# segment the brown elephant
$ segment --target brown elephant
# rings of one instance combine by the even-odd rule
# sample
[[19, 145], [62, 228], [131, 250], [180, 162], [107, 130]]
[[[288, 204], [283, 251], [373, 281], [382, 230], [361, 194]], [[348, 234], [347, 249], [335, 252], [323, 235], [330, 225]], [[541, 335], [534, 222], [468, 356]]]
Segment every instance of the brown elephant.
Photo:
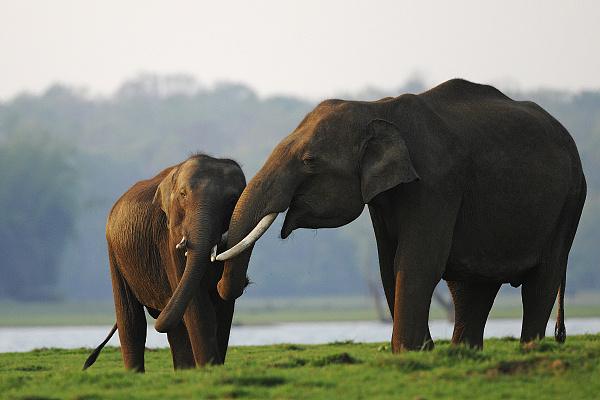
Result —
[[278, 144], [262, 168], [244, 190], [234, 210], [229, 229], [228, 250], [216, 260], [227, 260], [218, 290], [222, 298], [230, 300], [242, 295], [253, 244], [274, 220], [276, 214], [288, 210], [280, 233], [284, 239], [296, 228], [336, 228], [355, 220], [368, 203], [377, 242], [382, 282], [393, 321], [392, 351], [433, 347], [428, 325], [429, 309], [434, 288], [442, 278], [448, 281], [456, 308], [453, 342], [482, 347], [484, 326], [490, 309], [501, 284], [522, 285], [523, 317], [521, 341], [543, 337], [557, 293], [560, 299], [555, 337], [560, 342], [565, 338], [563, 309], [567, 260], [586, 195], [586, 185], [577, 148], [567, 129], [534, 102], [512, 100], [493, 87], [455, 78], [419, 95], [408, 94], [372, 102], [333, 100], [324, 101], [308, 114], [295, 130]]
[[156, 330], [167, 333], [175, 369], [186, 368], [212, 363], [223, 363], [226, 355], [234, 306], [234, 300], [222, 300], [215, 289], [223, 269], [222, 263], [211, 263], [211, 249], [218, 244], [228, 226], [232, 211], [245, 186], [245, 177], [239, 165], [235, 161], [198, 154], [177, 165], [167, 168], [151, 179], [137, 182], [115, 203], [108, 217], [106, 232], [117, 322], [110, 335], [89, 358], [84, 369], [94, 362], [100, 350], [118, 327], [124, 364], [127, 369], [144, 371], [144, 354], [147, 325], [144, 310], [144, 306], [152, 317], [157, 318]]

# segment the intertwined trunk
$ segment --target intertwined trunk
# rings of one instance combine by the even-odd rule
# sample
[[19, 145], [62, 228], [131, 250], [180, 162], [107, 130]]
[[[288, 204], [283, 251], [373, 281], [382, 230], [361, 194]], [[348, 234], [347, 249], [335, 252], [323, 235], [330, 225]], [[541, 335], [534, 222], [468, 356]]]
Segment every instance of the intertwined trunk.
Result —
[[[261, 219], [263, 210], [256, 210], [257, 201], [253, 199], [257, 195], [248, 191], [248, 186], [239, 199], [231, 219], [229, 227], [228, 241], [228, 248], [240, 242], [256, 225]], [[225, 262], [222, 277], [218, 284], [218, 291], [221, 297], [225, 300], [230, 300], [238, 298], [243, 292], [246, 282], [246, 276], [249, 262], [254, 245], [252, 245], [242, 253], [232, 259]]]
[[[211, 217], [208, 210], [203, 210], [193, 216], [193, 223], [189, 224], [190, 228], [188, 233], [186, 265], [184, 272], [178, 285], [165, 308], [162, 310], [155, 324], [156, 330], [160, 332], [166, 332], [172, 328], [181, 321], [184, 313], [192, 298], [200, 289], [200, 284], [204, 276], [207, 269], [210, 268], [210, 252], [212, 247], [217, 241], [220, 236], [219, 228], [221, 225], [221, 221], [215, 221], [215, 216]], [[179, 240], [175, 238], [171, 238], [169, 245], [174, 247]]]
[[[287, 168], [287, 164], [278, 161], [280, 151], [276, 149], [263, 167], [248, 184], [239, 199], [237, 203], [230, 222], [227, 247], [230, 248], [237, 244], [249, 234], [266, 215], [284, 212], [289, 206], [295, 190], [298, 184], [297, 174]], [[218, 284], [218, 290], [221, 297], [226, 300], [235, 299], [242, 295], [247, 281], [246, 277], [248, 266], [254, 244], [240, 254], [225, 262], [223, 275]]]

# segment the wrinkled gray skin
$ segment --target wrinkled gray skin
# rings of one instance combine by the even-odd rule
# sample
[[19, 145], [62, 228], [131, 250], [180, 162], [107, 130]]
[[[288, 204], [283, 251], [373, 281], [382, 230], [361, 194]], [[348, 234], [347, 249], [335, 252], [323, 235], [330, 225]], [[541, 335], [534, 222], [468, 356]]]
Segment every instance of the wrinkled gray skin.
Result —
[[[115, 204], [109, 215], [106, 231], [118, 329], [125, 368], [144, 371], [144, 350], [146, 331], [145, 306], [153, 317], [157, 318], [156, 330], [167, 332], [175, 368], [185, 368], [212, 363], [224, 363], [235, 302], [222, 300], [215, 289], [223, 267], [222, 263], [210, 263], [210, 252], [226, 230], [235, 204], [245, 186], [245, 180], [242, 170], [236, 162], [226, 159], [218, 159], [199, 154], [191, 157], [182, 163], [166, 169], [153, 178], [139, 182], [129, 189]], [[176, 248], [184, 235], [188, 239], [185, 247]]]
[[[482, 347], [484, 324], [501, 283], [522, 284], [523, 314], [522, 341], [543, 337], [556, 296], [560, 293], [556, 338], [564, 341], [563, 302], [567, 258], [585, 199], [586, 186], [576, 145], [564, 127], [535, 103], [513, 101], [494, 88], [461, 80], [451, 80], [419, 95], [408, 94], [372, 102], [326, 100], [308, 114], [295, 130], [278, 144], [262, 168], [249, 183], [238, 201], [230, 223], [228, 247], [235, 245], [268, 213], [288, 211], [280, 235], [285, 239], [296, 228], [328, 228], [341, 226], [354, 220], [368, 203], [378, 247], [381, 277], [393, 322], [392, 348], [394, 352], [433, 347], [427, 322], [433, 290], [442, 277], [447, 280], [456, 306], [456, 321], [453, 342]], [[251, 248], [227, 262], [218, 289], [223, 299], [232, 299], [242, 295]]]

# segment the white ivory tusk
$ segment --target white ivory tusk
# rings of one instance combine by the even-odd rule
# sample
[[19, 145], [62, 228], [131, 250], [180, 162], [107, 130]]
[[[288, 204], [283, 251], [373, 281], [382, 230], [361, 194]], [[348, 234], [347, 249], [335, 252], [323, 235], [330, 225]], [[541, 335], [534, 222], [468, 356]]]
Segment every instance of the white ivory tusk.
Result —
[[217, 252], [218, 245], [214, 245], [212, 249], [211, 248], [211, 253], [210, 258], [211, 262], [214, 262], [216, 260]]
[[214, 245], [212, 249], [211, 250], [211, 258], [210, 256], [211, 262], [215, 262], [216, 260], [218, 248], [219, 245], [224, 244], [226, 243], [228, 236], [228, 231], [224, 232], [226, 233], [223, 233], [219, 243]]
[[182, 249], [185, 248], [187, 244], [187, 240], [185, 236], [183, 236], [180, 242], [175, 246], [177, 250], [178, 249]]
[[276, 218], [278, 213], [271, 213], [262, 218], [251, 232], [247, 236], [234, 246], [230, 249], [218, 255], [216, 258], [217, 261], [223, 261], [228, 260], [235, 257], [241, 253], [249, 247], [262, 236], [274, 221]]

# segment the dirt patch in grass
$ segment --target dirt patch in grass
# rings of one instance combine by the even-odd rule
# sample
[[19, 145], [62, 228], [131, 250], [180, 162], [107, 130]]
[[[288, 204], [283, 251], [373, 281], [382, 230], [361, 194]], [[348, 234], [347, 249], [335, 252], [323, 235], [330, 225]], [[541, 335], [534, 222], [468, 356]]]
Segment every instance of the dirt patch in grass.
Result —
[[322, 367], [330, 365], [343, 364], [357, 364], [361, 361], [353, 357], [348, 352], [344, 352], [326, 356], [312, 360], [309, 360], [302, 358], [291, 357], [285, 360], [275, 362], [269, 365], [276, 368], [294, 368], [306, 366], [318, 367]]
[[339, 364], [357, 364], [361, 361], [353, 357], [347, 352], [342, 353], [334, 354], [327, 356], [314, 360], [310, 364], [313, 366], [321, 367], [323, 366]]
[[328, 344], [331, 346], [341, 346], [352, 345], [356, 343], [352, 340], [345, 340], [343, 341], [335, 341]]
[[282, 385], [286, 382], [284, 378], [275, 376], [242, 376], [240, 377], [228, 377], [220, 380], [221, 383], [226, 384], [232, 384], [238, 386], [253, 386], [270, 387]]
[[103, 398], [99, 395], [95, 394], [84, 394], [74, 397], [74, 400], [99, 400]]
[[409, 358], [402, 358], [398, 356], [394, 356], [378, 360], [372, 364], [375, 366], [386, 368], [394, 368], [401, 371], [406, 372], [411, 372], [429, 370], [433, 367], [430, 364], [413, 359]]
[[28, 366], [23, 366], [15, 368], [16, 371], [31, 372], [44, 371], [49, 370], [49, 368], [44, 366], [38, 365], [26, 365]]
[[535, 370], [544, 370], [556, 373], [564, 372], [566, 370], [570, 367], [570, 363], [568, 361], [559, 359], [552, 360], [545, 357], [538, 358], [535, 358], [523, 360], [511, 360], [501, 361], [494, 367], [487, 370], [486, 375], [490, 377], [494, 377], [500, 375], [510, 375], [527, 374]]
[[286, 360], [280, 361], [270, 364], [270, 366], [277, 368], [295, 368], [304, 366], [309, 362], [306, 360], [301, 358], [297, 358], [293, 357]]
[[299, 345], [293, 344], [283, 344], [279, 346], [277, 347], [279, 347], [283, 350], [298, 351], [304, 351], [305, 349], [305, 347]]
[[488, 376], [505, 375], [512, 375], [524, 373], [528, 372], [536, 366], [537, 362], [533, 360], [521, 360], [505, 361], [501, 361], [494, 367], [487, 371]]
[[541, 352], [555, 352], [560, 348], [558, 343], [549, 341], [533, 341], [526, 343], [522, 344], [520, 348], [522, 353]]
[[438, 354], [450, 358], [462, 360], [484, 360], [489, 357], [479, 349], [474, 348], [463, 345], [452, 345], [447, 347], [436, 350]]

